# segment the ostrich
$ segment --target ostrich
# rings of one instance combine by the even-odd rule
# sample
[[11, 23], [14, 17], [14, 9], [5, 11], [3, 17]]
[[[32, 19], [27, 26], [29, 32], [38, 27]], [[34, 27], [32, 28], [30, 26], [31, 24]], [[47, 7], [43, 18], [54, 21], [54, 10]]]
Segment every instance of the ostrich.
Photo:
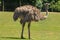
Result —
[[38, 22], [39, 20], [43, 20], [47, 18], [47, 15], [45, 16], [41, 14], [39, 9], [33, 6], [29, 5], [25, 5], [23, 6], [17, 7], [14, 12], [13, 18], [15, 22], [18, 18], [20, 18], [20, 22], [22, 25], [22, 29], [21, 36], [22, 40], [24, 37], [23, 36], [24, 28], [26, 21], [28, 24], [28, 37], [30, 40], [30, 25], [32, 21]]

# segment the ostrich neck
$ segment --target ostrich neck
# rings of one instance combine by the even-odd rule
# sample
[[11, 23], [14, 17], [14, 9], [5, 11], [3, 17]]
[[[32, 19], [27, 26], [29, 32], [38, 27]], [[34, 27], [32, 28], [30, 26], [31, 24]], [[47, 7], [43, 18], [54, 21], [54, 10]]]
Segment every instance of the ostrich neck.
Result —
[[46, 7], [46, 16], [48, 16], [48, 4]]
[[48, 9], [46, 9], [46, 16], [48, 16]]

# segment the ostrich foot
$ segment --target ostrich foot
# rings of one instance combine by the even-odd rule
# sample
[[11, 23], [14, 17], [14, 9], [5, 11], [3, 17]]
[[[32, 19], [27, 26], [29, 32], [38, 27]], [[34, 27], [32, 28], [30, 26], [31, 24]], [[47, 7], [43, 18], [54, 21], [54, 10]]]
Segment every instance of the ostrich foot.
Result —
[[29, 39], [31, 39], [30, 36]]
[[27, 38], [21, 37], [21, 39], [25, 39]]

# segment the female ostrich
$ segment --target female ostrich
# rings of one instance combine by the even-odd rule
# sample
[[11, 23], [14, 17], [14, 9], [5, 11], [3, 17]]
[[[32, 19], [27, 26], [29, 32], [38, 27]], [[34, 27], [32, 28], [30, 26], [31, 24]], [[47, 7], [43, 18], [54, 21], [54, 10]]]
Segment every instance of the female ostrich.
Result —
[[33, 6], [29, 5], [24, 5], [26, 6], [17, 7], [15, 10], [13, 17], [14, 21], [16, 21], [19, 17], [21, 19], [20, 22], [22, 25], [22, 29], [21, 36], [22, 40], [24, 38], [23, 35], [24, 27], [26, 22], [28, 22], [28, 36], [30, 40], [30, 27], [31, 21], [34, 21], [39, 22], [37, 21], [46, 19], [47, 16], [42, 15], [40, 12], [40, 10]]

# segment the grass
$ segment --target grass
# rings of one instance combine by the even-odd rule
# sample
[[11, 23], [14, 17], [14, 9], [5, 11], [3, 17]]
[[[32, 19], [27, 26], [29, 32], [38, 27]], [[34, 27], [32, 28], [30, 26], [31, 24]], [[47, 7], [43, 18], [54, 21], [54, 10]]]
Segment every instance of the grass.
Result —
[[[59, 13], [57, 12], [49, 12], [49, 15], [47, 19], [42, 21], [36, 22], [32, 22], [31, 25], [31, 40], [60, 40], [60, 11]], [[0, 40], [28, 40], [28, 36], [27, 33], [28, 35], [27, 30], [27, 26], [26, 28], [27, 24], [26, 25], [24, 31], [25, 29], [24, 33], [24, 37], [27, 39], [20, 39], [21, 29], [21, 24], [19, 22], [19, 18], [15, 23], [13, 20], [13, 12], [0, 12]]]

